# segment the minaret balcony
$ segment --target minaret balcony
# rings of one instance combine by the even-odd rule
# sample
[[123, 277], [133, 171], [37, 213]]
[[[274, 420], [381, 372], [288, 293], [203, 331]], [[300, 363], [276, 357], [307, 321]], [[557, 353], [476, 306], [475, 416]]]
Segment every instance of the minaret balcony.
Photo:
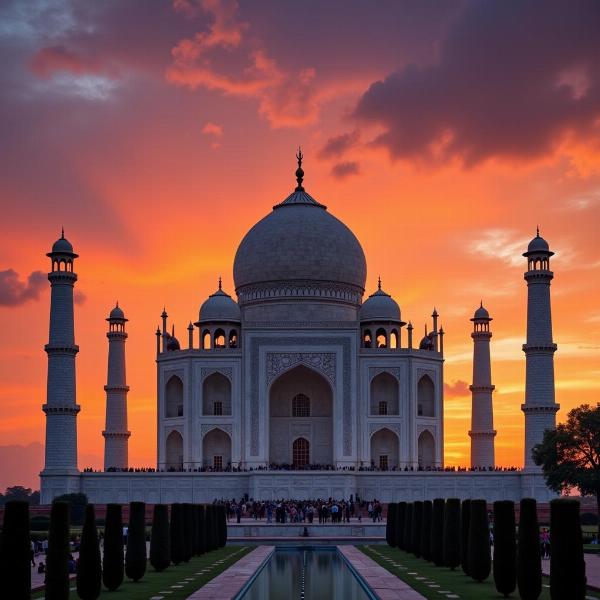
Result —
[[42, 407], [43, 412], [47, 415], [52, 414], [59, 414], [63, 415], [67, 414], [76, 415], [80, 410], [80, 405], [76, 404], [66, 405], [44, 404]]
[[470, 385], [469, 388], [471, 392], [492, 392], [496, 389], [494, 385]]
[[521, 410], [525, 413], [535, 413], [539, 414], [556, 413], [560, 408], [560, 404], [554, 403], [550, 403], [546, 404], [521, 404]]
[[44, 349], [48, 354], [52, 353], [53, 354], [63, 354], [76, 355], [79, 350], [79, 346], [74, 344], [72, 345], [65, 345], [45, 344]]
[[525, 343], [522, 347], [523, 352], [528, 353], [547, 353], [549, 352], [554, 353], [557, 349], [557, 344], [553, 343], [549, 344], [533, 344]]

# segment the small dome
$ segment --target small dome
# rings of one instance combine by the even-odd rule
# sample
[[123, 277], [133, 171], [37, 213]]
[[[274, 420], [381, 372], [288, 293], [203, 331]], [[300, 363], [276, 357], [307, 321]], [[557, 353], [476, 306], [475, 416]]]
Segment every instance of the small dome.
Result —
[[222, 290], [220, 280], [218, 290], [207, 299], [201, 306], [199, 316], [199, 323], [220, 321], [237, 322], [241, 322], [241, 312], [238, 304], [226, 293]]
[[400, 321], [400, 308], [394, 299], [388, 294], [381, 289], [381, 284], [379, 284], [378, 290], [370, 296], [362, 305], [359, 311], [359, 319], [362, 321]]
[[109, 319], [119, 319], [124, 320], [125, 316], [123, 310], [119, 307], [118, 302], [117, 302], [116, 306], [112, 309], [109, 315]]
[[166, 335], [167, 339], [166, 347], [167, 351], [175, 351], [180, 350], [180, 344], [176, 337], [173, 335], [167, 333]]
[[432, 338], [432, 334], [431, 333], [423, 337], [419, 345], [419, 349], [424, 350], [433, 350], [434, 348], [434, 343]]
[[528, 252], [538, 252], [540, 251], [545, 252], [549, 251], [549, 245], [547, 241], [538, 235], [532, 239], [528, 246]]
[[473, 320], [478, 319], [490, 319], [489, 314], [489, 313], [485, 307], [481, 304], [479, 308], [475, 311], [474, 315]]

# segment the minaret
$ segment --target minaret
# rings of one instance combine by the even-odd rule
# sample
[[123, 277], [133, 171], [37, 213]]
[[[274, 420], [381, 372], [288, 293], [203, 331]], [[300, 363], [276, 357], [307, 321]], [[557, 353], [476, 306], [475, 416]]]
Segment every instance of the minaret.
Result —
[[128, 336], [125, 330], [125, 324], [128, 320], [117, 302], [107, 319], [109, 326], [107, 337], [109, 341], [107, 385], [103, 386], [106, 392], [106, 424], [105, 429], [102, 433], [105, 439], [104, 470], [116, 468], [121, 469], [128, 469], [128, 439], [131, 434], [127, 427], [127, 395], [129, 388], [126, 384], [126, 374], [125, 343]]
[[494, 438], [497, 432], [493, 429], [493, 410], [492, 393], [495, 386], [491, 384], [490, 341], [492, 334], [488, 325], [492, 319], [482, 304], [475, 312], [471, 320], [474, 324], [474, 329], [471, 335], [474, 343], [473, 368], [473, 382], [470, 388], [472, 395], [471, 429], [469, 433], [471, 440], [471, 467], [491, 467], [495, 466]]
[[74, 271], [74, 259], [78, 257], [69, 241], [64, 238], [64, 229], [61, 236], [53, 245], [52, 250], [47, 255], [51, 260], [51, 271], [48, 275], [51, 287], [51, 296], [49, 341], [45, 348], [48, 358], [47, 387], [47, 399], [42, 408], [46, 416], [45, 465], [42, 475], [59, 475], [78, 474], [77, 461], [77, 415], [80, 409], [76, 402], [76, 379], [75, 358], [79, 349], [74, 340], [74, 326], [73, 293], [77, 276]]
[[554, 253], [550, 251], [548, 243], [540, 237], [538, 228], [536, 237], [529, 243], [528, 250], [522, 255], [527, 258], [528, 270], [524, 275], [528, 288], [527, 325], [527, 340], [523, 347], [526, 357], [526, 377], [525, 402], [521, 407], [525, 415], [525, 435], [524, 462], [525, 468], [537, 469], [532, 457], [532, 448], [543, 440], [544, 430], [556, 428], [556, 412], [560, 409], [555, 399], [553, 355], [557, 348], [552, 338], [551, 306], [550, 299], [550, 284], [554, 274], [550, 269], [550, 258]]

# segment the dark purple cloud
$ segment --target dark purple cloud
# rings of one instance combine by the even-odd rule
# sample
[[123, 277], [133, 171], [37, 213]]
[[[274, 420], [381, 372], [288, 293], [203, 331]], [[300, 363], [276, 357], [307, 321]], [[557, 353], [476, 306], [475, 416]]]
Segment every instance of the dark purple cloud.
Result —
[[344, 179], [352, 175], [357, 175], [360, 171], [360, 165], [356, 162], [351, 161], [347, 162], [342, 162], [334, 165], [331, 171], [332, 176], [339, 180]]
[[444, 390], [445, 396], [450, 397], [462, 397], [470, 395], [469, 385], [466, 381], [458, 380], [452, 384], [444, 383]]
[[576, 132], [583, 140], [598, 139], [600, 134], [597, 123], [600, 113], [600, 3], [594, 0], [536, 2], [528, 0], [519, 2], [471, 2], [456, 19], [440, 47], [438, 61], [429, 65], [410, 64], [371, 85], [358, 102], [354, 114], [362, 123], [381, 125], [386, 129], [373, 143], [387, 148], [394, 158], [461, 158], [468, 166], [492, 157], [530, 158], [543, 155], [569, 132]]
[[351, 148], [356, 145], [359, 139], [359, 132], [356, 130], [329, 138], [319, 152], [318, 156], [322, 159], [338, 158]]
[[19, 306], [30, 300], [37, 300], [42, 292], [48, 284], [47, 276], [40, 271], [35, 271], [31, 273], [25, 282], [20, 280], [17, 272], [12, 269], [0, 271], [0, 306]]

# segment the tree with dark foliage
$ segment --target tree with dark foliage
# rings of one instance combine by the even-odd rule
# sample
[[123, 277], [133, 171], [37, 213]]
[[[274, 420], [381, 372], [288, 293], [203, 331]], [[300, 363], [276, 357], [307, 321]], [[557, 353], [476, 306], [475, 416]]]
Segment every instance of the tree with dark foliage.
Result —
[[431, 530], [433, 510], [433, 503], [430, 499], [423, 502], [423, 521], [421, 543], [421, 553], [423, 558], [428, 561], [431, 561]]
[[440, 498], [438, 498], [433, 500], [433, 509], [431, 533], [431, 552], [432, 560], [436, 566], [440, 567], [443, 566], [443, 534], [444, 522], [445, 500]]
[[184, 545], [184, 534], [183, 530], [184, 526], [182, 514], [182, 505], [178, 503], [173, 503], [171, 507], [170, 536], [171, 546], [171, 559], [174, 564], [177, 565], [183, 562], [184, 554], [185, 550]]
[[122, 509], [120, 504], [107, 504], [104, 534], [103, 570], [102, 577], [104, 585], [109, 591], [114, 591], [118, 589], [122, 583], [124, 578], [124, 561]]
[[155, 571], [160, 572], [166, 569], [169, 565], [171, 561], [170, 554], [170, 534], [169, 529], [168, 506], [164, 504], [157, 504], [154, 506], [150, 548], [150, 562]]
[[76, 586], [78, 596], [83, 600], [95, 600], [100, 596], [102, 580], [102, 574], [101, 557], [97, 530], [96, 525], [94, 504], [88, 504], [86, 507], [84, 524], [82, 531], [79, 555], [77, 563]]
[[404, 531], [405, 521], [406, 507], [407, 503], [403, 501], [397, 503], [396, 518], [396, 535], [397, 547], [404, 550]]
[[129, 522], [127, 538], [127, 544], [125, 560], [125, 572], [128, 578], [134, 581], [138, 581], [142, 578], [146, 571], [147, 556], [146, 551], [145, 510], [145, 502], [131, 502], [129, 512]]
[[470, 518], [470, 510], [471, 500], [467, 499], [462, 501], [461, 510], [461, 543], [460, 547], [461, 559], [461, 567], [466, 576], [470, 576], [468, 564], [468, 558], [469, 554], [468, 549]]
[[476, 582], [481, 582], [488, 578], [491, 568], [489, 525], [486, 500], [481, 499], [471, 500], [470, 511], [469, 544], [469, 559], [468, 557], [470, 575]]
[[423, 510], [423, 501], [415, 501], [413, 507], [412, 543], [411, 544], [413, 553], [418, 559], [421, 555], [421, 540], [422, 532]]
[[509, 596], [516, 588], [516, 539], [514, 502], [507, 500], [494, 502], [494, 518], [493, 529], [494, 543], [493, 566], [493, 576], [496, 590], [505, 597]]
[[69, 600], [70, 583], [68, 566], [70, 550], [69, 539], [69, 514], [70, 508], [67, 502], [54, 501], [52, 504], [48, 540], [48, 549], [46, 559], [45, 596], [54, 600]]
[[2, 533], [0, 544], [0, 583], [2, 591], [2, 596], [13, 600], [29, 600], [31, 592], [31, 545], [29, 523], [29, 505], [27, 501], [12, 500], [6, 503], [4, 513]]
[[460, 547], [461, 531], [460, 527], [461, 507], [460, 499], [454, 498], [450, 498], [446, 500], [444, 515], [443, 552], [443, 562], [445, 566], [453, 570], [460, 565]]
[[397, 546], [396, 533], [396, 525], [397, 505], [394, 503], [389, 503], [387, 508], [386, 529], [386, 541], [389, 546], [393, 547]]
[[[537, 465], [541, 465], [548, 487], [557, 492], [567, 492], [574, 488], [578, 489], [581, 495], [595, 495], [599, 514], [600, 514], [600, 402], [595, 407], [585, 404], [570, 411], [566, 422], [557, 425], [556, 429], [545, 431], [542, 443], [535, 446], [531, 452]], [[600, 540], [600, 520], [599, 518], [597, 536]]]
[[520, 501], [517, 556], [517, 581], [519, 594], [522, 600], [537, 600], [542, 590], [542, 571], [538, 520], [537, 515], [537, 504], [535, 499], [525, 498]]

